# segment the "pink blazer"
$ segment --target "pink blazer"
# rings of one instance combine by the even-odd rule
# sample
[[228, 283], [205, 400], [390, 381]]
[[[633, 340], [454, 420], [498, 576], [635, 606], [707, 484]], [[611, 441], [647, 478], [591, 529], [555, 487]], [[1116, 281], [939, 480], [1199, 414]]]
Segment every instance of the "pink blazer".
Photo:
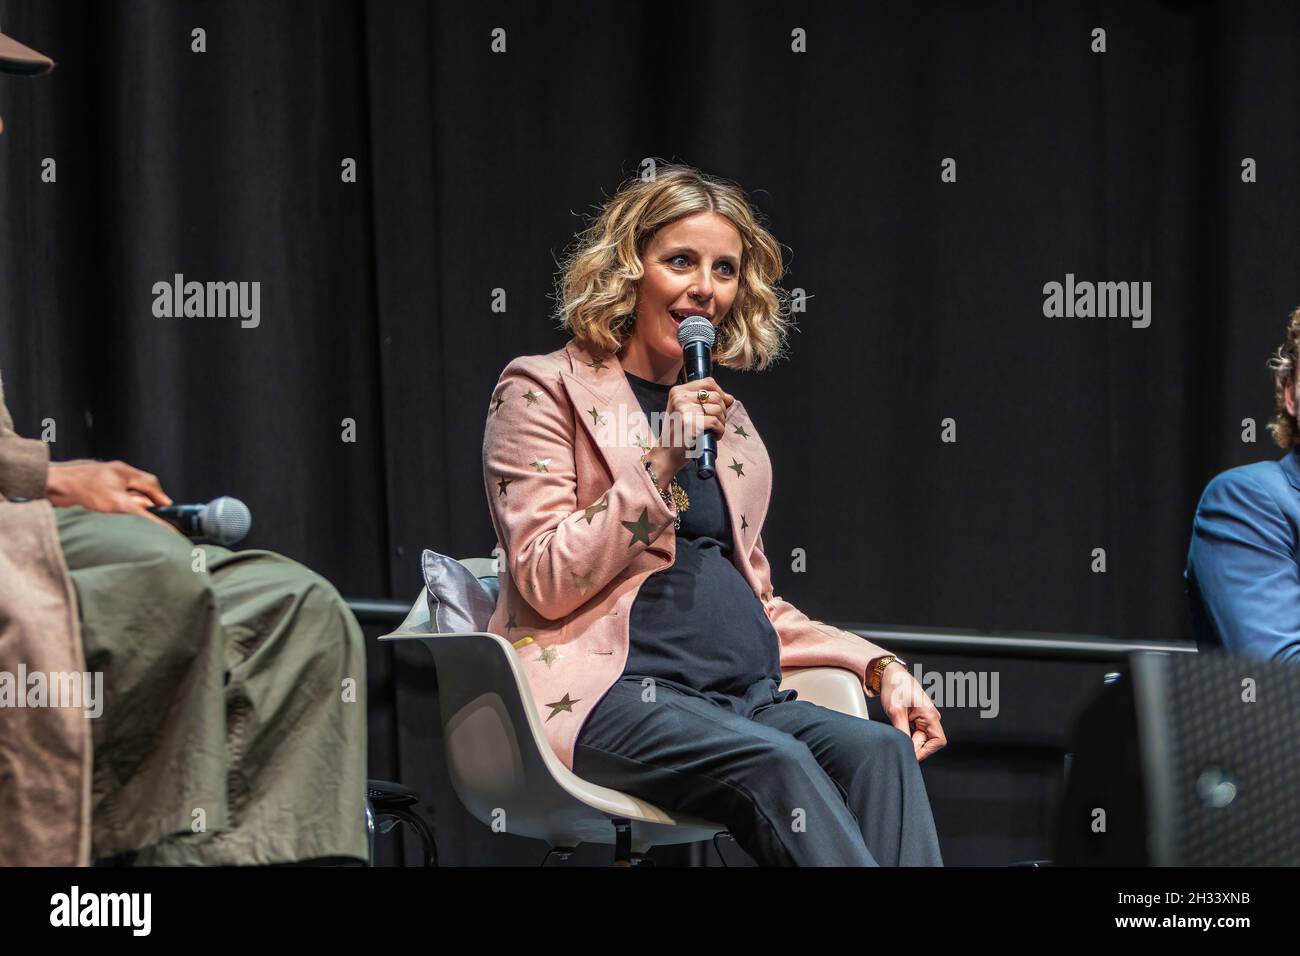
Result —
[[[642, 582], [652, 573], [673, 565], [676, 541], [673, 516], [641, 463], [642, 448], [655, 441], [649, 425], [615, 355], [590, 353], [574, 339], [552, 354], [517, 357], [505, 368], [493, 392], [486, 423], [483, 456], [485, 486], [498, 542], [500, 595], [488, 629], [515, 643], [550, 745], [571, 770], [575, 743], [586, 717], [622, 674], [629, 647], [628, 614]], [[813, 620], [775, 594], [761, 536], [772, 487], [772, 462], [739, 397], [728, 410], [726, 435], [718, 441], [718, 479], [733, 527], [733, 562], [762, 602], [780, 640], [780, 663], [784, 669], [828, 664], [849, 669], [859, 677], [868, 696], [870, 667], [886, 650], [855, 635]]]

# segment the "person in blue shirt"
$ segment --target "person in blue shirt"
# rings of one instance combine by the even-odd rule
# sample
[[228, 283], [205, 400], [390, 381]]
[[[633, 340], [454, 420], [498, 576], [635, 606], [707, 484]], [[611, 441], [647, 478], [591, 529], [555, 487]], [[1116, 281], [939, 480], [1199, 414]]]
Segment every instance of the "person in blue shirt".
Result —
[[1268, 427], [1278, 445], [1287, 452], [1284, 458], [1236, 467], [1217, 475], [1205, 488], [1195, 513], [1185, 578], [1198, 643], [1261, 660], [1300, 662], [1300, 425], [1297, 421], [1297, 357], [1300, 352], [1300, 307], [1290, 314], [1285, 344], [1278, 348], [1268, 364], [1274, 375], [1276, 413]]

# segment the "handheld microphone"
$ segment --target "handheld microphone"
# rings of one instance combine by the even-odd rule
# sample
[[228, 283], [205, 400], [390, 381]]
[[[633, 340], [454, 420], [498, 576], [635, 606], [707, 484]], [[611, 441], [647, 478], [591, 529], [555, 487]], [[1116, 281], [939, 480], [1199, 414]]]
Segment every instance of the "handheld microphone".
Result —
[[[707, 317], [700, 315], [690, 315], [683, 320], [677, 330], [677, 337], [682, 347], [687, 381], [692, 381], [712, 376], [712, 349], [716, 340], [716, 329]], [[698, 477], [705, 479], [713, 477], [716, 463], [716, 436], [710, 431], [704, 431], [697, 438], [698, 455], [696, 469]]]
[[224, 546], [231, 545], [240, 541], [247, 535], [251, 527], [251, 514], [247, 506], [241, 501], [232, 497], [222, 496], [206, 504], [177, 504], [149, 508], [150, 512], [166, 520], [188, 537]]

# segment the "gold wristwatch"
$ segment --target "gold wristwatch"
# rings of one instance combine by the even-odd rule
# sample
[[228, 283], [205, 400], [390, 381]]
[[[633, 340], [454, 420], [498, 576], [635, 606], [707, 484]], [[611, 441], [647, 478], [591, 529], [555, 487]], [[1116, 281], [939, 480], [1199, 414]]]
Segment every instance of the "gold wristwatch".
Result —
[[885, 655], [878, 659], [871, 672], [869, 685], [872, 692], [878, 696], [880, 693], [881, 683], [884, 670], [888, 667], [890, 663], [897, 662], [905, 666], [907, 662], [893, 655]]

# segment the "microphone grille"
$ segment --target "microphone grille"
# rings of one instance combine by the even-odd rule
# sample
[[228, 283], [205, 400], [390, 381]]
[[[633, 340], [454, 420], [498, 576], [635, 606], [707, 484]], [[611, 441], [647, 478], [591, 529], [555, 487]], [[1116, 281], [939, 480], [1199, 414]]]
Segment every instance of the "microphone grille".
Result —
[[716, 330], [712, 322], [704, 316], [692, 315], [683, 320], [677, 330], [677, 336], [679, 343], [683, 348], [688, 344], [695, 342], [703, 342], [709, 350], [714, 347], [716, 336]]
[[224, 496], [213, 500], [205, 507], [200, 520], [200, 526], [205, 537], [220, 545], [225, 546], [239, 542], [246, 536], [251, 528], [251, 512], [243, 502], [232, 497]]

